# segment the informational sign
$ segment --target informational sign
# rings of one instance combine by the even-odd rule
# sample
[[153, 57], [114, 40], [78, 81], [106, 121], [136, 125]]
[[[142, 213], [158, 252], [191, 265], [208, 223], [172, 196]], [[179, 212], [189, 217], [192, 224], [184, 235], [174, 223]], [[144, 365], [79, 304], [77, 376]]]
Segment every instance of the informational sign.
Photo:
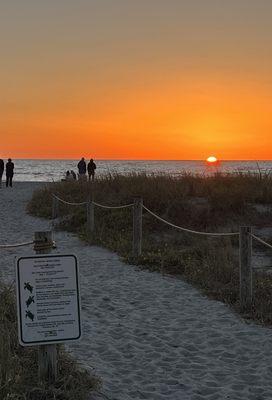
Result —
[[44, 344], [50, 344], [76, 340], [80, 338], [81, 334], [80, 311], [79, 276], [77, 258], [73, 255], [35, 255], [37, 256], [21, 257], [16, 259], [16, 276], [18, 319], [19, 341], [22, 346], [30, 346]]

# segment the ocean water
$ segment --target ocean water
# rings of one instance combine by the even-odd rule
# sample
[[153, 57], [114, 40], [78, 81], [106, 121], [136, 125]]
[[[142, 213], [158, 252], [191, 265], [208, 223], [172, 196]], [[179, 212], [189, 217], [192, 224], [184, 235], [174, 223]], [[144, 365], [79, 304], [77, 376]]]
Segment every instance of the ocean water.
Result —
[[[204, 161], [158, 161], [154, 160], [150, 161], [120, 160], [95, 160], [97, 167], [97, 176], [110, 173], [119, 173], [124, 174], [136, 172], [137, 173], [158, 174], [166, 173], [175, 176], [188, 172], [195, 174], [212, 174], [216, 172], [228, 173], [235, 172], [247, 172], [258, 173], [259, 169], [263, 172], [272, 172], [272, 160], [268, 161], [223, 161], [216, 165], [209, 165]], [[67, 170], [73, 170], [77, 173], [77, 164], [79, 160], [42, 160], [19, 159], [14, 160], [15, 166], [15, 172], [14, 181], [58, 181], [63, 178]]]

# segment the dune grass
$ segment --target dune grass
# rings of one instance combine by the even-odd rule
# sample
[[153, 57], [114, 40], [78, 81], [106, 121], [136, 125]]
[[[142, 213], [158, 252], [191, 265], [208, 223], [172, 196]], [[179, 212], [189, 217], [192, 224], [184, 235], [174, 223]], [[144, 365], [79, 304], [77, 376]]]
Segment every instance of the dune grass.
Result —
[[92, 376], [87, 372], [79, 367], [75, 361], [64, 351], [63, 347], [58, 346], [58, 361], [59, 373], [58, 378], [55, 384], [49, 385], [47, 383], [38, 381], [38, 376], [37, 347], [30, 347], [24, 348], [20, 346], [18, 342], [16, 310], [14, 288], [1, 284], [0, 287], [0, 400], [51, 400], [86, 400], [89, 393], [99, 387], [99, 382], [98, 378]]
[[[238, 231], [241, 225], [268, 227], [272, 225], [272, 175], [235, 174], [226, 176], [218, 174], [209, 177], [186, 174], [176, 177], [164, 175], [156, 176], [148, 176], [143, 174], [121, 175], [116, 174], [102, 177], [92, 184], [85, 182], [65, 182], [50, 184], [35, 193], [27, 208], [30, 213], [37, 216], [51, 218], [52, 208], [52, 192], [69, 201], [80, 202], [91, 198], [98, 202], [108, 205], [118, 205], [132, 203], [135, 196], [142, 196], [146, 206], [167, 220], [184, 227], [203, 231]], [[59, 204], [59, 228], [76, 232], [84, 239], [94, 244], [102, 245], [117, 252], [130, 263], [136, 263], [153, 271], [177, 275], [201, 289], [205, 294], [215, 299], [223, 301], [238, 310], [239, 306], [239, 283], [238, 238], [223, 238], [203, 237], [177, 231], [161, 223], [145, 211], [143, 215], [143, 255], [137, 260], [132, 258], [132, 209], [110, 210], [95, 208], [95, 233], [91, 238], [86, 235], [86, 206], [74, 207]], [[251, 311], [247, 316], [263, 323], [272, 324], [272, 316], [270, 311], [272, 303], [271, 291], [272, 285], [272, 278], [266, 274], [254, 273], [254, 303]], [[261, 204], [262, 210], [258, 210]]]

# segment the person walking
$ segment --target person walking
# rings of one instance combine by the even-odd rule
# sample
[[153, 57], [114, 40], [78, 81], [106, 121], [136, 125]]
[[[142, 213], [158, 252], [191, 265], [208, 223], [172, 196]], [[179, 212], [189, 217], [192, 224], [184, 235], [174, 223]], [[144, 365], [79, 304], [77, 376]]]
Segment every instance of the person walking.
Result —
[[96, 166], [96, 165], [93, 160], [94, 159], [90, 159], [90, 162], [89, 162], [87, 167], [89, 179], [89, 181], [94, 181]]
[[77, 166], [78, 168], [79, 179], [83, 179], [86, 178], [86, 173], [87, 169], [85, 160], [82, 156], [82, 158], [79, 162]]
[[1, 158], [0, 161], [0, 189], [2, 186], [2, 178], [4, 171], [4, 162]]
[[8, 187], [8, 186], [12, 187], [12, 182], [14, 174], [14, 164], [10, 158], [9, 158], [7, 163], [6, 164], [6, 187]]

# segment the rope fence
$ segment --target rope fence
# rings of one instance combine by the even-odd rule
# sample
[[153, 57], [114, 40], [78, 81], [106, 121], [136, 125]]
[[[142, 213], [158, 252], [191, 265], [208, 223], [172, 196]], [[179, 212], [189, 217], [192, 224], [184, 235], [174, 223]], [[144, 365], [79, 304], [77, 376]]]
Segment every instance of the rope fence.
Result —
[[86, 202], [70, 202], [66, 201], [63, 199], [62, 199], [54, 194], [53, 193], [53, 198], [54, 198], [60, 202], [67, 205], [76, 206], [86, 205], [88, 203]]
[[143, 207], [146, 211], [157, 219], [166, 224], [176, 229], [186, 232], [199, 235], [212, 236], [238, 236], [239, 234], [239, 232], [229, 232], [231, 233], [225, 232], [227, 233], [205, 232], [192, 230], [179, 226], [176, 225], [164, 219], [153, 212], [145, 206], [143, 204]]
[[[1, 244], [0, 246], [0, 250], [3, 249], [12, 249], [16, 248], [25, 247], [33, 245], [35, 251], [44, 251], [48, 249], [55, 248], [55, 242], [53, 239], [49, 241], [44, 241], [43, 239], [39, 239], [39, 232], [36, 232], [35, 235], [34, 239], [31, 241], [19, 243], [11, 244]], [[50, 234], [50, 236], [52, 231], [48, 231]]]
[[[106, 209], [116, 209], [133, 208], [133, 229], [132, 252], [134, 258], [139, 260], [139, 258], [142, 254], [142, 241], [143, 231], [142, 227], [143, 215], [143, 210], [164, 224], [180, 231], [192, 234], [210, 237], [239, 237], [239, 257], [240, 279], [240, 303], [242, 312], [250, 309], [252, 305], [253, 292], [252, 287], [252, 273], [253, 269], [252, 262], [252, 241], [253, 239], [271, 249], [272, 245], [252, 233], [252, 227], [244, 226], [240, 227], [239, 232], [210, 232], [198, 231], [179, 226], [166, 220], [145, 206], [141, 197], [135, 198], [133, 203], [117, 206], [110, 206], [101, 204], [90, 200], [85, 202], [79, 203], [68, 202], [53, 194], [53, 211], [52, 213], [53, 219], [58, 217], [58, 201], [68, 205], [87, 205], [87, 214], [86, 223], [87, 232], [91, 237], [95, 231], [95, 219], [94, 206]], [[259, 269], [263, 268], [255, 268]]]
[[[221, 233], [215, 232], [207, 232], [197, 231], [182, 227], [174, 224], [164, 219], [149, 209], [144, 205], [142, 203], [142, 208], [144, 209], [150, 214], [154, 217], [167, 225], [179, 230], [190, 233], [195, 234], [209, 236], [238, 236], [240, 232], [225, 232]], [[135, 206], [135, 203], [125, 204], [127, 205], [114, 206], [110, 206], [101, 204], [94, 201], [84, 202], [69, 202], [64, 200], [53, 194], [53, 197], [57, 200], [64, 204], [75, 206], [88, 205], [86, 204], [90, 203], [98, 207], [106, 209], [120, 209], [129, 208]]]
[[134, 203], [129, 204], [125, 205], [117, 206], [111, 206], [103, 205], [99, 203], [93, 201], [92, 203], [97, 206], [101, 208], [108, 209], [120, 209], [129, 208], [134, 206]]
[[32, 241], [22, 243], [14, 244], [4, 244], [0, 245], [0, 249], [5, 249], [14, 248], [27, 246], [35, 244], [34, 243], [33, 239]]
[[[119, 209], [132, 207], [134, 205], [133, 203], [119, 206], [110, 206], [104, 205], [93, 201], [89, 201], [92, 202], [95, 205], [101, 208], [108, 209]], [[82, 202], [69, 202], [63, 199], [62, 199], [54, 194], [53, 193], [53, 198], [54, 198], [62, 203], [67, 205], [76, 206], [86, 205], [90, 202], [88, 201]]]
[[268, 243], [262, 239], [253, 234], [251, 234], [252, 238], [259, 242], [260, 243], [271, 249], [272, 249], [272, 245]]

